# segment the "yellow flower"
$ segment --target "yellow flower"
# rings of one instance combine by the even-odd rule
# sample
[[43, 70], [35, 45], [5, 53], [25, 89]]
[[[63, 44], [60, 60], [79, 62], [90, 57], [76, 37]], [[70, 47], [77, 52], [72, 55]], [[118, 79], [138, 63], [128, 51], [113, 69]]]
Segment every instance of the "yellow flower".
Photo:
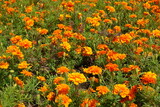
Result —
[[154, 85], [156, 82], [157, 77], [156, 79], [157, 75], [158, 74], [153, 73], [150, 71], [149, 72], [145, 72], [140, 79], [141, 79], [141, 82], [145, 84], [153, 83]]
[[74, 73], [72, 73], [68, 74], [68, 80], [74, 82], [75, 85], [79, 85], [78, 84], [86, 82], [86, 78], [83, 74], [76, 72]]
[[124, 98], [129, 95], [130, 91], [126, 86], [125, 84], [117, 84], [113, 86], [115, 87], [114, 88], [113, 92], [114, 94], [118, 94], [123, 98]]
[[18, 68], [20, 69], [24, 69], [28, 67], [29, 64], [25, 61], [21, 62], [19, 65], [18, 63]]
[[8, 69], [9, 65], [9, 63], [7, 62], [1, 61], [0, 64], [0, 69]]
[[71, 46], [68, 42], [64, 42], [59, 45], [61, 46], [68, 51], [70, 51]]

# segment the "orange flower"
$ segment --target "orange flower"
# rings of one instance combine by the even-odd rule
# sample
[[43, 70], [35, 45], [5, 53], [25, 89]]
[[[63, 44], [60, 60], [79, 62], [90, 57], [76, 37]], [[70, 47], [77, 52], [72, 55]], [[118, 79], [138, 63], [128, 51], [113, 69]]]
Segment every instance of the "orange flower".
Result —
[[128, 17], [132, 18], [136, 18], [138, 16], [135, 14], [133, 14]]
[[68, 51], [70, 51], [71, 47], [71, 46], [68, 42], [64, 42], [59, 45], [61, 46]]
[[48, 89], [45, 85], [43, 87], [39, 87], [41, 88], [37, 90], [43, 92], [49, 91], [48, 90]]
[[108, 93], [109, 92], [111, 91], [107, 88], [109, 87], [103, 86], [99, 86], [97, 87], [96, 88], [97, 92], [98, 90], [98, 95], [103, 95]]
[[108, 46], [105, 44], [99, 44], [97, 47], [97, 49], [102, 49], [109, 50]]
[[132, 39], [132, 38], [130, 34], [123, 34], [118, 37], [120, 43], [129, 43]]
[[59, 52], [57, 53], [58, 57], [64, 57], [69, 56], [66, 52], [62, 51], [63, 52]]
[[54, 84], [60, 84], [61, 81], [66, 80], [62, 77], [56, 77], [53, 81]]
[[58, 87], [54, 88], [57, 90], [58, 94], [68, 94], [68, 93], [70, 89], [70, 87], [66, 84], [60, 84], [56, 86]]
[[124, 98], [128, 95], [129, 95], [130, 90], [127, 88], [125, 84], [118, 84], [114, 85], [113, 95], [114, 94], [118, 94], [123, 98]]
[[15, 36], [16, 37], [13, 37], [9, 40], [14, 44], [15, 44], [22, 40], [21, 36]]
[[64, 107], [68, 107], [68, 106], [72, 101], [69, 97], [63, 94], [58, 95], [55, 99], [55, 102], [59, 104], [59, 106], [62, 105], [66, 106]]
[[116, 71], [120, 70], [119, 69], [117, 64], [109, 63], [106, 65], [105, 64], [106, 69], [107, 69], [111, 72]]
[[138, 107], [138, 105], [134, 103], [130, 103], [129, 106], [130, 107]]
[[37, 79], [41, 81], [46, 81], [45, 77], [43, 76], [37, 76]]
[[101, 105], [100, 104], [97, 100], [93, 99], [89, 100], [88, 98], [86, 99], [84, 99], [82, 103], [81, 102], [80, 107], [87, 107], [85, 106], [90, 107], [96, 107], [97, 105]]
[[127, 73], [131, 71], [131, 69], [126, 67], [124, 67], [120, 70], [123, 71], [125, 73]]
[[32, 10], [32, 6], [27, 6], [29, 7], [26, 7], [25, 11], [26, 13], [30, 13]]
[[44, 35], [48, 33], [48, 30], [47, 29], [43, 29], [39, 28], [36, 30], [40, 33], [38, 34]]
[[33, 47], [32, 46], [32, 42], [27, 39], [23, 40], [17, 43], [17, 45], [18, 45], [26, 49]]
[[21, 103], [16, 106], [17, 107], [27, 107], [23, 104], [25, 103]]
[[68, 81], [70, 81], [74, 82], [75, 85], [79, 85], [78, 84], [86, 82], [86, 78], [83, 74], [76, 72], [74, 73], [72, 73], [68, 74]]
[[9, 65], [9, 63], [8, 62], [0, 61], [0, 69], [8, 69]]
[[143, 48], [142, 47], [138, 47], [135, 51], [135, 54], [140, 55], [141, 52], [143, 52]]
[[69, 69], [67, 67], [63, 66], [60, 67], [56, 69], [58, 70], [56, 71], [58, 74], [62, 74], [66, 72], [67, 74], [69, 71]]
[[19, 59], [23, 59], [24, 57], [23, 53], [20, 51], [19, 47], [18, 47], [14, 45], [7, 47], [6, 53], [12, 53], [12, 55], [14, 55], [18, 56]]
[[24, 84], [22, 80], [21, 80], [17, 77], [15, 77], [13, 78], [17, 85], [18, 85], [23, 88]]
[[84, 68], [83, 72], [84, 71], [86, 73], [88, 73], [93, 75], [97, 75], [102, 73], [102, 68], [101, 68], [97, 66], [91, 66], [87, 68]]
[[115, 8], [111, 6], [105, 6], [106, 9], [110, 12], [115, 12]]
[[156, 76], [157, 78], [157, 74], [153, 73], [150, 71], [148, 72], [144, 72], [144, 73], [141, 78], [140, 78], [142, 83], [147, 84], [151, 83], [155, 84], [157, 79]]
[[25, 25], [30, 27], [34, 25], [34, 20], [30, 19], [28, 19], [27, 21], [26, 19]]
[[18, 63], [18, 68], [20, 69], [24, 69], [28, 67], [29, 64], [25, 61], [21, 62], [19, 65]]
[[93, 54], [92, 49], [92, 48], [85, 46], [87, 47], [83, 47], [82, 50], [82, 55], [85, 56], [89, 56]]
[[160, 30], [156, 29], [152, 31], [152, 35], [156, 37], [160, 37]]
[[120, 26], [115, 26], [113, 29], [117, 32], [115, 33], [121, 32], [121, 27]]
[[50, 92], [47, 96], [47, 98], [49, 101], [53, 101], [55, 96], [55, 93], [54, 92]]
[[22, 70], [20, 73], [25, 75], [26, 76], [31, 76], [29, 77], [33, 76], [32, 72], [30, 72], [26, 70]]

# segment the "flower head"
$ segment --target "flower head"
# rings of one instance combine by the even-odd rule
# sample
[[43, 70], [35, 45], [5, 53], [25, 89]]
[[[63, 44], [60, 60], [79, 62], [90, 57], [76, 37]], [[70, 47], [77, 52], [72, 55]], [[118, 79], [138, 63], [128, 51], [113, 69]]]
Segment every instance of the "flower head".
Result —
[[97, 87], [96, 88], [97, 92], [98, 90], [98, 95], [102, 95], [107, 94], [110, 90], [109, 91], [108, 87], [104, 86], [99, 86]]
[[69, 97], [63, 94], [59, 94], [55, 99], [55, 102], [59, 104], [60, 105], [64, 105], [65, 107], [69, 107], [68, 106], [72, 101]]
[[124, 98], [129, 95], [130, 91], [126, 86], [125, 84], [117, 84], [113, 86], [115, 87], [114, 88], [113, 92], [114, 94], [118, 94], [123, 98]]
[[66, 73], [70, 71], [69, 70], [67, 67], [63, 66], [60, 67], [56, 69], [58, 70], [56, 71], [58, 74], [62, 74], [66, 72]]
[[68, 74], [68, 80], [74, 82], [75, 85], [79, 85], [78, 84], [86, 82], [86, 78], [83, 74], [76, 72], [74, 73], [72, 73]]
[[156, 82], [156, 80], [157, 74], [153, 73], [150, 71], [149, 72], [145, 72], [140, 79], [141, 79], [141, 82], [145, 84], [153, 83], [154, 85]]
[[58, 94], [68, 94], [68, 93], [70, 89], [70, 87], [66, 84], [60, 84], [56, 86], [58, 87], [54, 88], [58, 91]]
[[84, 68], [84, 72], [87, 73], [95, 75], [103, 73], [102, 72], [102, 68], [101, 68], [97, 66], [91, 66], [87, 68]]

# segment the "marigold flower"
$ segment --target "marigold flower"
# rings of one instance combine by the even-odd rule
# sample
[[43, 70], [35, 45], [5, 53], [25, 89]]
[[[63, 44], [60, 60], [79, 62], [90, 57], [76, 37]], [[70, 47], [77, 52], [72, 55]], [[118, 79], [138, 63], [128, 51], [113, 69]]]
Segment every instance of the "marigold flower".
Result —
[[122, 67], [124, 68], [121, 68], [121, 71], [125, 73], [127, 73], [131, 71], [131, 69], [126, 67]]
[[24, 84], [24, 82], [17, 77], [15, 77], [13, 78], [17, 85], [18, 85], [23, 88]]
[[59, 52], [57, 53], [58, 57], [64, 57], [69, 56], [66, 52], [62, 51], [63, 52]]
[[74, 73], [72, 73], [68, 74], [68, 81], [72, 81], [75, 85], [79, 85], [78, 84], [86, 82], [87, 79], [86, 78], [83, 74], [76, 72]]
[[25, 24], [25, 25], [30, 27], [34, 25], [34, 20], [30, 19], [26, 21]]
[[62, 77], [56, 77], [53, 81], [54, 84], [60, 84], [61, 81], [66, 80]]
[[86, 73], [88, 73], [93, 75], [97, 75], [102, 73], [102, 68], [101, 68], [97, 66], [91, 66], [87, 68], [84, 68], [83, 72], [84, 71]]
[[69, 69], [67, 67], [63, 66], [60, 67], [56, 69], [58, 70], [56, 71], [58, 74], [62, 74], [66, 72], [67, 74], [69, 71]]
[[115, 71], [119, 71], [118, 65], [117, 64], [109, 63], [106, 65], [105, 64], [106, 69], [107, 69], [111, 72]]
[[54, 92], [50, 92], [47, 96], [47, 98], [49, 101], [53, 101], [55, 96], [55, 93]]
[[68, 93], [70, 89], [70, 87], [66, 84], [60, 84], [56, 86], [58, 87], [54, 88], [57, 90], [58, 94], [68, 94]]
[[48, 30], [46, 29], [37, 28], [39, 29], [35, 29], [40, 33], [38, 34], [44, 35], [48, 33]]
[[85, 106], [90, 107], [97, 107], [95, 106], [100, 105], [99, 101], [98, 101], [95, 99], [90, 99], [90, 101], [87, 97], [87, 99], [84, 99], [82, 103], [81, 102], [80, 107], [87, 107]]
[[70, 51], [71, 47], [71, 46], [68, 42], [64, 42], [59, 45], [61, 46], [68, 51]]
[[23, 104], [25, 103], [21, 103], [16, 106], [17, 107], [27, 107]]
[[44, 86], [39, 88], [38, 91], [44, 92], [48, 91], [48, 89], [44, 84]]
[[135, 51], [135, 54], [140, 55], [141, 52], [143, 52], [143, 48], [142, 47], [138, 47]]
[[13, 37], [9, 40], [14, 44], [15, 44], [22, 40], [21, 36], [15, 36], [16, 37]]
[[98, 95], [103, 95], [108, 93], [109, 92], [111, 91], [107, 88], [109, 87], [103, 86], [99, 86], [97, 87], [96, 88], [97, 92], [98, 90]]
[[41, 81], [46, 81], [45, 77], [43, 76], [37, 76], [37, 79]]
[[130, 107], [138, 107], [138, 105], [134, 103], [130, 103], [129, 106]]
[[19, 47], [15, 46], [16, 45], [12, 45], [8, 47], [7, 48], [6, 53], [12, 53], [12, 55], [14, 55], [18, 56], [19, 59], [23, 59], [24, 57], [23, 53], [20, 51]]
[[113, 28], [116, 32], [117, 33], [121, 31], [121, 27], [120, 26], [116, 26]]
[[89, 56], [93, 54], [92, 49], [92, 48], [85, 46], [87, 47], [83, 47], [82, 50], [82, 55], [85, 56]]
[[156, 29], [152, 31], [152, 35], [156, 37], [160, 37], [160, 30]]
[[23, 40], [17, 43], [17, 45], [18, 45], [26, 49], [33, 47], [32, 46], [32, 42], [27, 39]]
[[136, 18], [138, 16], [136, 14], [132, 14], [128, 17], [132, 18]]
[[26, 13], [30, 13], [32, 10], [32, 6], [27, 6], [29, 7], [26, 7], [25, 11]]
[[19, 64], [18, 65], [19, 70], [20, 69], [24, 69], [28, 67], [29, 64], [25, 61], [23, 61]]
[[157, 74], [153, 73], [150, 71], [148, 72], [144, 72], [144, 73], [141, 78], [140, 78], [142, 83], [145, 84], [149, 84], [150, 83], [155, 84], [157, 79], [156, 76], [157, 78]]
[[118, 84], [114, 85], [113, 95], [114, 94], [118, 94], [123, 98], [124, 98], [128, 95], [130, 91], [126, 86], [125, 84]]
[[22, 70], [20, 73], [25, 75], [26, 76], [31, 76], [29, 77], [33, 76], [33, 73], [26, 70]]
[[130, 34], [123, 34], [118, 37], [120, 43], [129, 43], [132, 39], [132, 38]]
[[72, 101], [69, 97], [63, 94], [59, 94], [55, 99], [55, 102], [59, 104], [60, 105], [64, 105], [65, 107], [69, 107], [68, 106]]
[[105, 6], [106, 9], [110, 12], [115, 12], [115, 8], [111, 6]]
[[9, 63], [8, 62], [0, 61], [0, 69], [8, 69], [9, 65]]

